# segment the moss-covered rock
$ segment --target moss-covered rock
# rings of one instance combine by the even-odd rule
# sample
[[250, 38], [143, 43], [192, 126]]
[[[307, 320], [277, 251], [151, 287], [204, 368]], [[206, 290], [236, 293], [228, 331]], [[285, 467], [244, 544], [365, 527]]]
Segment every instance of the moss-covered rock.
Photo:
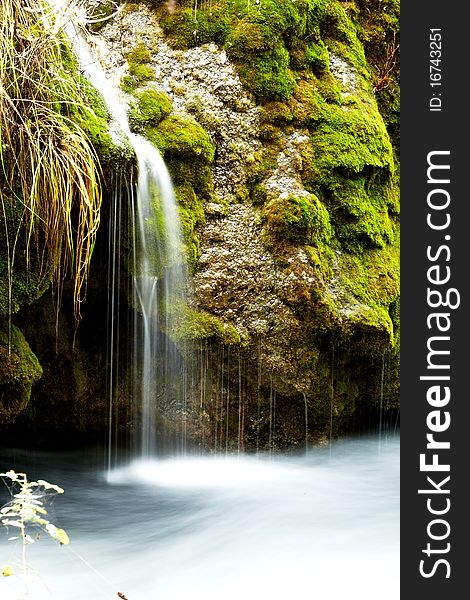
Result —
[[146, 129], [146, 135], [156, 146], [160, 151], [163, 156], [176, 156], [194, 161], [199, 160], [203, 163], [211, 163], [214, 157], [215, 147], [208, 134], [195, 120], [188, 116], [184, 115], [171, 115], [163, 120], [157, 127], [150, 127]]
[[151, 65], [152, 55], [145, 43], [141, 41], [134, 46], [126, 55], [126, 57], [128, 64], [128, 75], [125, 75], [121, 81], [121, 87], [127, 92], [131, 93], [137, 88], [151, 81], [155, 80], [155, 68]]
[[128, 112], [128, 117], [131, 129], [137, 133], [144, 133], [147, 128], [156, 126], [172, 112], [173, 106], [171, 100], [165, 93], [153, 88], [148, 88], [135, 94], [135, 100], [130, 101]]
[[200, 245], [199, 239], [197, 233], [198, 228], [204, 225], [205, 221], [205, 214], [201, 200], [198, 198], [190, 182], [179, 183], [174, 190], [179, 207], [179, 213], [181, 225], [186, 247], [186, 257], [190, 270], [194, 271], [197, 267]]
[[28, 254], [26, 250], [28, 245], [27, 232], [24, 223], [24, 206], [19, 198], [13, 199], [3, 194], [0, 201], [3, 216], [0, 220], [0, 317], [15, 313], [24, 305], [29, 305], [42, 295], [49, 286], [52, 278], [51, 265], [41, 265], [39, 248], [36, 243], [31, 243]]
[[116, 164], [123, 164], [130, 159], [131, 152], [129, 146], [112, 137], [109, 130], [110, 115], [105, 102], [101, 94], [94, 88], [86, 77], [80, 76], [79, 81], [80, 88], [84, 99], [84, 105], [80, 107], [72, 106], [67, 107], [67, 116], [77, 123], [87, 136], [96, 152], [99, 162], [108, 177]]
[[332, 233], [327, 210], [314, 195], [296, 197], [291, 195], [287, 197], [281, 196], [270, 201], [264, 208], [263, 215], [272, 234], [282, 240], [286, 240], [295, 243], [318, 247], [322, 247], [330, 242]]
[[194, 8], [189, 1], [183, 1], [171, 9], [160, 3], [159, 15], [160, 23], [163, 29], [168, 35], [171, 46], [176, 49], [185, 49], [212, 41], [223, 44], [231, 29], [231, 16], [226, 1], [222, 0], [221, 2], [213, 2], [210, 11]]
[[177, 188], [181, 184], [190, 183], [197, 195], [202, 200], [207, 200], [212, 197], [214, 190], [210, 165], [201, 160], [197, 160], [193, 161], [189, 159], [184, 160], [184, 156], [173, 155], [165, 155], [165, 160], [173, 181]]
[[149, 65], [136, 63], [134, 63], [129, 66], [129, 72], [135, 79], [139, 84], [142, 84], [151, 81], [155, 79], [155, 72], [154, 68]]
[[26, 408], [29, 400], [33, 383], [42, 376], [42, 369], [37, 358], [31, 350], [22, 333], [14, 324], [9, 325], [7, 321], [0, 320], [0, 424], [4, 426], [13, 423], [18, 415]]
[[399, 61], [400, 57], [400, 2], [396, 0], [356, 0], [350, 16], [357, 25], [358, 36], [363, 45], [371, 72], [375, 95], [393, 144], [397, 152], [399, 147], [400, 83]]
[[[399, 324], [397, 309], [400, 294], [399, 269], [400, 256], [398, 238], [393, 245], [388, 245], [382, 250], [368, 250], [359, 256], [348, 253], [342, 253], [337, 260], [337, 271], [342, 283], [342, 288], [354, 297], [356, 302], [375, 311], [377, 315], [375, 320], [386, 324], [386, 329], [390, 332], [392, 345], [395, 345]], [[368, 316], [365, 320], [370, 323], [372, 318]], [[357, 314], [353, 320], [358, 321]]]
[[[395, 173], [394, 158], [389, 136], [373, 95], [374, 77], [366, 58], [362, 40], [375, 41], [374, 51], [379, 54], [379, 33], [389, 21], [396, 31], [395, 13], [383, 17], [365, 16], [366, 8], [360, 3], [342, 3], [335, 0], [305, 0], [295, 3], [285, 0], [262, 0], [257, 4], [232, 6], [223, 0], [216, 3], [219, 14], [230, 15], [229, 21], [216, 41], [209, 28], [204, 29], [204, 41], [215, 41], [224, 45], [244, 84], [264, 106], [261, 115], [260, 137], [265, 144], [282, 144], [281, 134], [292, 128], [306, 126], [310, 129], [311, 145], [302, 152], [303, 163], [302, 178], [307, 189], [315, 194], [328, 209], [335, 236], [346, 251], [361, 253], [365, 248], [384, 247], [394, 239], [396, 209], [391, 209], [396, 186], [392, 181]], [[181, 49], [197, 45], [203, 41], [196, 35], [183, 35], [182, 23], [186, 23], [187, 31], [198, 31], [199, 11], [191, 16], [189, 7], [184, 2], [169, 14], [164, 4], [159, 9], [165, 31]], [[206, 24], [212, 18], [210, 12], [204, 16]], [[253, 188], [262, 182], [259, 178], [251, 184]], [[367, 55], [375, 55], [369, 47]]]
[[[293, 93], [295, 78], [294, 69], [302, 69], [306, 65], [323, 70], [327, 58], [319, 40], [319, 26], [325, 14], [326, 0], [305, 0], [294, 3], [289, 0], [261, 0], [257, 5], [238, 2], [234, 5], [226, 0], [218, 0], [209, 11], [192, 9], [188, 1], [170, 9], [164, 4], [159, 7], [160, 22], [173, 47], [183, 49], [213, 41], [225, 47], [229, 56], [235, 63], [242, 81], [259, 100], [289, 99]], [[295, 56], [303, 57], [296, 63]]]
[[173, 107], [170, 98], [164, 93], [154, 89], [146, 89], [138, 94], [137, 96], [139, 108], [142, 115], [143, 123], [151, 125], [157, 125], [166, 117], [171, 113]]
[[396, 186], [394, 181], [395, 169], [392, 148], [386, 128], [373, 99], [360, 89], [350, 93], [339, 103], [329, 101], [316, 85], [305, 83], [298, 86], [292, 108], [297, 119], [310, 129], [311, 145], [302, 149], [303, 161], [302, 179], [307, 188], [316, 194], [328, 208], [335, 233], [343, 248], [351, 252], [361, 252], [362, 248], [383, 247], [393, 241], [395, 228], [393, 213], [396, 214]]
[[[168, 335], [183, 349], [188, 344], [204, 356], [202, 391], [213, 376], [210, 398], [221, 398], [220, 370], [227, 353], [238, 358], [224, 366], [224, 389], [234, 395], [248, 418], [242, 434], [252, 443], [267, 439], [270, 404], [275, 396], [281, 447], [304, 440], [306, 411], [311, 437], [347, 430], [353, 420], [368, 419], [381, 393], [388, 406], [397, 406], [398, 275], [399, 269], [398, 172], [390, 138], [391, 129], [382, 106], [377, 85], [381, 67], [376, 59], [383, 50], [378, 33], [387, 17], [367, 16], [368, 2], [340, 2], [336, 0], [261, 0], [257, 3], [220, 0], [199, 9], [186, 0], [170, 5], [154, 0], [160, 23], [171, 47], [184, 50], [212, 41], [224, 49], [247, 92], [243, 108], [234, 113], [237, 103], [207, 89], [204, 78], [215, 56], [226, 66], [226, 56], [213, 45], [169, 56], [176, 66], [174, 82], [165, 66], [161, 68], [162, 83], [175, 95], [175, 101], [211, 131], [212, 140], [176, 114], [143, 128], [165, 157], [175, 185], [195, 288], [194, 307], [176, 311]], [[222, 420], [208, 402], [203, 416], [205, 437], [211, 437], [210, 424], [221, 429]], [[239, 116], [246, 113], [252, 132], [241, 135]], [[231, 186], [223, 208], [217, 198], [224, 185]], [[223, 323], [230, 323], [238, 334], [225, 339]], [[227, 416], [223, 424], [236, 436], [238, 425]], [[383, 382], [382, 373], [389, 373], [394, 383]], [[233, 115], [233, 127], [223, 125]], [[367, 39], [373, 40], [374, 49], [367, 47]], [[225, 73], [224, 85], [233, 75]], [[211, 167], [216, 185], [213, 192]]]
[[211, 340], [229, 346], [239, 346], [241, 342], [240, 335], [237, 330], [232, 324], [204, 311], [192, 309], [186, 303], [178, 303], [173, 307], [173, 311], [170, 316], [168, 332], [166, 332], [170, 339], [179, 344], [184, 344], [185, 342], [196, 343], [205, 340]]
[[254, 57], [251, 62], [239, 65], [239, 74], [242, 81], [253, 93], [259, 99], [286, 100], [290, 98], [295, 88], [295, 80], [293, 75], [288, 68], [289, 62], [289, 54], [286, 48], [280, 47], [260, 57]]
[[151, 53], [143, 42], [139, 42], [141, 43], [136, 44], [133, 49], [126, 54], [126, 57], [130, 65], [135, 64], [145, 64], [151, 62]]

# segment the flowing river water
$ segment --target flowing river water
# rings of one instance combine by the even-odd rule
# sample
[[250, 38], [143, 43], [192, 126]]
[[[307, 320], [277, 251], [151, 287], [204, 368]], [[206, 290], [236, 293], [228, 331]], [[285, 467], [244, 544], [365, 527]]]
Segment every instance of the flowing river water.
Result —
[[[399, 596], [399, 439], [397, 435], [345, 439], [298, 456], [187, 456], [135, 461], [106, 473], [103, 449], [64, 454], [52, 454], [7, 450], [0, 451], [0, 467], [26, 471], [31, 478], [42, 478], [65, 488], [65, 495], [57, 496], [49, 509], [48, 519], [68, 532], [72, 543], [62, 547], [45, 536], [27, 548], [28, 574], [31, 599], [96, 600], [117, 598], [120, 591], [129, 600], [218, 600], [248, 600], [318, 598], [374, 600], [396, 600]], [[11, 564], [17, 575], [0, 578], [0, 600], [19, 600], [26, 589], [20, 570], [21, 547], [0, 529], [0, 566]], [[8, 489], [4, 485], [0, 502], [8, 501]]]

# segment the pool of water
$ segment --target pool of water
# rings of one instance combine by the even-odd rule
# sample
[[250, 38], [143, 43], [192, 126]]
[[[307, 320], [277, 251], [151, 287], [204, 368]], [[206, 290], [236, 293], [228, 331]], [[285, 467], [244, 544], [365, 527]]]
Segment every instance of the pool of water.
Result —
[[[65, 454], [31, 453], [4, 449], [0, 451], [0, 470], [26, 471], [31, 479], [41, 478], [61, 486], [66, 490], [48, 506], [50, 520], [69, 534], [71, 545], [60, 546], [43, 535], [39, 541], [26, 548], [27, 578], [21, 574], [21, 545], [7, 539], [13, 532], [0, 528], [0, 567], [11, 564], [16, 575], [0, 578], [0, 600], [18, 600], [29, 589], [30, 599], [96, 600], [117, 598], [120, 591], [129, 600], [234, 600], [318, 598], [376, 600], [399, 599], [399, 439], [397, 435], [340, 440], [329, 447], [312, 449], [303, 456], [180, 457], [130, 462], [106, 474], [102, 452], [92, 450]], [[8, 501], [8, 488], [3, 486], [0, 503]]]

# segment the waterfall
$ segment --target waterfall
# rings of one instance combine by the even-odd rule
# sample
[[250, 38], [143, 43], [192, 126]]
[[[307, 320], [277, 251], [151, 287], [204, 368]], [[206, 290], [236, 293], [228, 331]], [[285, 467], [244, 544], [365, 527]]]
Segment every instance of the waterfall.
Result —
[[141, 428], [140, 453], [142, 457], [154, 456], [156, 447], [156, 394], [159, 380], [171, 378], [171, 371], [176, 359], [174, 349], [159, 332], [167, 327], [172, 304], [183, 292], [185, 277], [181, 249], [181, 236], [175, 199], [171, 180], [163, 160], [158, 152], [147, 140], [133, 134], [129, 137], [137, 156], [139, 173], [134, 209], [133, 246], [134, 265], [133, 288], [133, 303], [142, 317], [135, 319], [133, 365], [136, 385], [135, 394], [137, 398], [140, 386], [141, 412]]
[[[73, 47], [82, 71], [103, 97], [111, 116], [128, 139], [137, 158], [138, 172], [137, 186], [129, 195], [130, 200], [132, 252], [132, 303], [135, 310], [132, 338], [133, 403], [137, 406], [140, 413], [140, 439], [137, 443], [137, 452], [143, 458], [156, 455], [156, 408], [157, 396], [162, 389], [162, 377], [171, 378], [177, 353], [160, 331], [167, 329], [172, 304], [184, 295], [185, 281], [185, 266], [182, 254], [182, 240], [177, 207], [171, 179], [164, 162], [157, 149], [147, 140], [131, 131], [127, 115], [125, 100], [120, 98], [120, 93], [109, 80], [81, 33], [69, 11], [70, 7], [61, 7], [61, 0], [55, 0], [58, 14], [62, 13], [64, 23], [63, 28]], [[109, 317], [111, 334], [110, 349], [111, 371], [109, 385], [110, 392], [109, 429], [110, 444], [115, 435], [112, 427], [113, 403], [116, 387], [115, 356], [117, 352], [119, 329], [116, 325], [119, 316], [112, 309]], [[118, 309], [119, 259], [111, 255], [110, 280], [112, 305]], [[118, 244], [120, 224], [119, 220], [110, 225], [110, 248], [113, 253], [120, 251]], [[114, 206], [110, 212], [115, 215], [121, 212], [120, 207]], [[122, 200], [118, 190], [114, 196], [114, 203]], [[111, 449], [108, 455], [108, 467], [112, 466]]]

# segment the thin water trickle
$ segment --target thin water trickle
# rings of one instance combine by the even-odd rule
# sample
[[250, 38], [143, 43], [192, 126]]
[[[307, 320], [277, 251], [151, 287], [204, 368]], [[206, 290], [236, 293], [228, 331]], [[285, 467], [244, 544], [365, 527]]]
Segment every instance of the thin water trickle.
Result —
[[261, 409], [261, 391], [262, 375], [261, 352], [261, 337], [258, 346], [258, 361], [257, 384], [257, 416], [256, 441], [256, 450], [257, 454], [259, 453], [260, 439], [260, 431]]
[[334, 378], [335, 358], [335, 346], [333, 343], [332, 348], [331, 367], [330, 390], [330, 413], [329, 436], [329, 443], [330, 453], [332, 448], [333, 428], [333, 416], [334, 394], [334, 388], [335, 382]]
[[242, 364], [241, 353], [239, 349], [238, 354], [238, 416], [237, 439], [237, 453], [240, 454], [242, 447]]
[[113, 446], [111, 442], [117, 436], [112, 425], [117, 421], [113, 417], [113, 411], [116, 403], [119, 365], [120, 358], [118, 341], [120, 328], [120, 291], [117, 279], [120, 268], [121, 229], [119, 225], [121, 221], [121, 207], [122, 201], [121, 184], [116, 187], [110, 210], [110, 226], [108, 242], [108, 255], [110, 259], [108, 263], [108, 310], [107, 319], [108, 341], [107, 353], [109, 368], [107, 382], [108, 414], [108, 433], [107, 468], [110, 469], [116, 458], [113, 454]]
[[[225, 455], [228, 456], [229, 450], [229, 432], [230, 410], [230, 386], [228, 381], [227, 383], [226, 408], [225, 406], [226, 414], [225, 437]], [[230, 346], [227, 349], [227, 372], [230, 373]]]
[[269, 406], [269, 436], [268, 441], [269, 453], [272, 457], [273, 449], [273, 379], [271, 374], [270, 377], [270, 383]]
[[307, 396], [305, 392], [303, 392], [304, 408], [305, 431], [305, 451], [307, 454], [309, 445], [308, 440], [309, 427], [308, 424], [308, 403]]
[[385, 362], [386, 352], [384, 351], [382, 355], [381, 372], [380, 393], [379, 416], [379, 450], [380, 448], [380, 443], [382, 436], [383, 423], [382, 425], [383, 418], [383, 406], [384, 394], [385, 372]]

